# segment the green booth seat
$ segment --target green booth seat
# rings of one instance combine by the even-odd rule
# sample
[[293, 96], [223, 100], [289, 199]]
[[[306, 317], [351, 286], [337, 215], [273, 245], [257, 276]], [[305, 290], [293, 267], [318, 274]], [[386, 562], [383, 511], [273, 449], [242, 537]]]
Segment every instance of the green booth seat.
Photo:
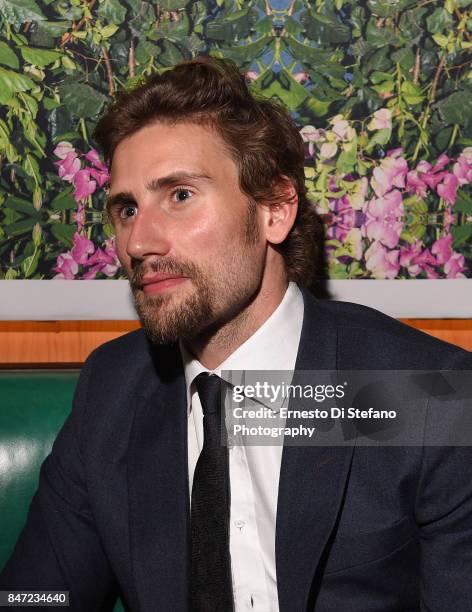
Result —
[[[8, 371], [0, 371], [0, 565], [2, 569], [13, 550], [18, 536], [26, 520], [29, 505], [38, 485], [39, 472], [42, 461], [49, 453], [57, 433], [71, 410], [73, 393], [78, 379], [79, 370], [36, 370]], [[124, 612], [125, 609], [120, 599], [115, 603], [114, 612]]]

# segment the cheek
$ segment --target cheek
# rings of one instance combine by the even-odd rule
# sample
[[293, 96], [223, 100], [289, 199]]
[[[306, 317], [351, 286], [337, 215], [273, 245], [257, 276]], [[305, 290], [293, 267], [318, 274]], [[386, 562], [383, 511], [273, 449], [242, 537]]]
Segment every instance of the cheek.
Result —
[[117, 232], [115, 235], [115, 249], [119, 260], [125, 268], [130, 261], [130, 257], [127, 253], [127, 239], [123, 233]]

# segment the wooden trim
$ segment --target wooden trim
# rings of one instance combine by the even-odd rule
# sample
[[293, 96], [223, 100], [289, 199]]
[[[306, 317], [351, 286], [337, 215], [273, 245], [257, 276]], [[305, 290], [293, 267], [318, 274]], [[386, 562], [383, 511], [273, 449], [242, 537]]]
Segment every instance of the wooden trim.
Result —
[[447, 342], [458, 345], [467, 350], [472, 351], [472, 319], [402, 319], [403, 322]]
[[[108, 341], [140, 327], [140, 321], [0, 321], [0, 368], [53, 367], [69, 368], [79, 367], [94, 348]], [[403, 319], [403, 322], [439, 338], [472, 351], [472, 319]]]
[[4, 367], [16, 364], [41, 365], [46, 364], [50, 367], [56, 366], [69, 367], [80, 366], [93, 349], [102, 344], [140, 327], [139, 321], [1, 321], [0, 325], [0, 362]]

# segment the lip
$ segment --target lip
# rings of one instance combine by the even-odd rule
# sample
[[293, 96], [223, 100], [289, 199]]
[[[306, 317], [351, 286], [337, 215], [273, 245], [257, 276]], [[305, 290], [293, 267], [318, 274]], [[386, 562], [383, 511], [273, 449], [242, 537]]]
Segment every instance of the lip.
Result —
[[158, 292], [163, 291], [169, 288], [177, 285], [188, 279], [188, 277], [172, 275], [163, 273], [161, 273], [145, 278], [144, 278], [141, 284], [142, 288], [145, 293], [154, 293]]

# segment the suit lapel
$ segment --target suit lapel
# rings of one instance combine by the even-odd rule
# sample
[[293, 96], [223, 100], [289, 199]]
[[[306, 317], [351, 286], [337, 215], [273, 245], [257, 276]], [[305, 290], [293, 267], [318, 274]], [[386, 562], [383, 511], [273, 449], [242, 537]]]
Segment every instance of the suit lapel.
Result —
[[[316, 592], [311, 591], [316, 573], [322, 554], [336, 521], [340, 509], [352, 458], [353, 446], [290, 446], [284, 445], [279, 484], [276, 529], [276, 559], [277, 581], [280, 612], [290, 612], [294, 610], [306, 610]], [[295, 370], [337, 370], [337, 327], [312, 295], [302, 288], [304, 300], [304, 317]], [[302, 381], [295, 371], [293, 384], [308, 384], [308, 379]], [[296, 424], [294, 419], [287, 419], [287, 427]], [[295, 409], [297, 404], [291, 400], [288, 409]]]
[[138, 398], [129, 449], [128, 482], [130, 505], [130, 546], [132, 563], [141, 610], [178, 610], [184, 612], [188, 609], [189, 551], [189, 511], [187, 449], [187, 413], [185, 380], [178, 346], [155, 348], [154, 359], [158, 365], [159, 379], [154, 366], [147, 368], [138, 387], [146, 391]]

